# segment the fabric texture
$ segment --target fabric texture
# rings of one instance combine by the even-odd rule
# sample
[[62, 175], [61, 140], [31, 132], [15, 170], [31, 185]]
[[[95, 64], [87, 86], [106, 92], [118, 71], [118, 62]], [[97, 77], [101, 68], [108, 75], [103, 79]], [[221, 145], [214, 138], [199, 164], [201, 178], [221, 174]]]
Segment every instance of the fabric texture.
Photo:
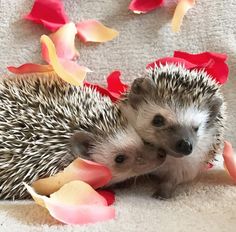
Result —
[[[124, 82], [130, 82], [135, 78], [143, 75], [146, 64], [165, 56], [172, 56], [174, 50], [181, 50], [193, 53], [208, 51], [227, 53], [230, 70], [229, 82], [222, 88], [228, 105], [228, 127], [226, 137], [236, 148], [236, 123], [235, 119], [236, 111], [236, 26], [236, 0], [218, 0], [212, 1], [198, 0], [195, 7], [189, 11], [184, 19], [180, 34], [171, 33], [170, 24], [176, 1], [166, 0], [166, 7], [153, 11], [145, 15], [136, 15], [127, 10], [130, 0], [104, 0], [92, 1], [80, 0], [64, 0], [66, 10], [71, 20], [75, 22], [81, 20], [94, 19], [99, 20], [106, 25], [119, 31], [120, 35], [116, 40], [102, 44], [93, 44], [85, 45], [77, 40], [76, 44], [81, 54], [81, 64], [95, 71], [87, 76], [90, 81], [101, 83], [105, 83], [105, 77], [112, 71], [116, 69], [121, 70]], [[236, 187], [221, 167], [207, 173], [193, 183], [179, 187], [173, 199], [166, 201], [155, 200], [150, 197], [152, 193], [152, 186], [151, 182], [116, 191], [117, 195], [115, 206], [117, 213], [116, 220], [84, 226], [77, 226], [63, 225], [57, 222], [49, 216], [46, 210], [36, 205], [32, 201], [0, 202], [0, 232], [31, 231], [56, 231], [60, 232], [79, 231], [107, 232], [126, 231], [155, 231], [164, 232], [173, 231], [230, 232], [236, 231]], [[50, 33], [41, 26], [22, 19], [22, 16], [29, 12], [33, 4], [33, 0], [0, 0], [0, 75], [7, 74], [6, 67], [12, 65], [16, 66], [29, 62], [41, 62], [39, 41], [40, 35]]]

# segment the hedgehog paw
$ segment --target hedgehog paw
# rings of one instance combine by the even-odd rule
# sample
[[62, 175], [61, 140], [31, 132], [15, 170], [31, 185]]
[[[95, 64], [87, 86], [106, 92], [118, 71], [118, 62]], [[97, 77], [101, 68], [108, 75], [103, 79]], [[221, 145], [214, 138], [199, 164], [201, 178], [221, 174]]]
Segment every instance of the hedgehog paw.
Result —
[[162, 200], [168, 199], [172, 197], [174, 191], [174, 187], [172, 183], [168, 182], [167, 183], [163, 183], [158, 186], [157, 191], [151, 196], [154, 198]]

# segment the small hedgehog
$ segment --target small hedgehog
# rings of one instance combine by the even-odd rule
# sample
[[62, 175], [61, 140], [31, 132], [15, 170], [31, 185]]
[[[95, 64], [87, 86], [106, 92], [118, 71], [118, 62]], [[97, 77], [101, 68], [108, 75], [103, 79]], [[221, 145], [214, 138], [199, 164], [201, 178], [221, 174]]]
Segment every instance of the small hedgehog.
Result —
[[80, 154], [82, 158], [86, 158], [105, 165], [110, 168], [113, 177], [111, 183], [119, 182], [135, 176], [147, 173], [154, 170], [165, 161], [165, 153], [162, 151], [158, 153], [156, 149], [144, 144], [142, 140], [120, 111], [117, 105], [113, 104], [109, 98], [101, 96], [98, 92], [91, 88], [85, 87], [76, 87], [64, 82], [53, 73], [49, 75], [41, 74], [35, 74], [23, 76], [16, 76], [0, 79], [0, 199], [22, 199], [30, 197], [21, 182], [30, 184], [37, 179], [50, 176], [62, 170], [70, 164]]
[[168, 155], [165, 162], [155, 173], [159, 180], [159, 185], [154, 197], [167, 198], [171, 196], [177, 185], [194, 179], [201, 171], [205, 167], [206, 163], [213, 160], [216, 154], [221, 153], [224, 139], [225, 111], [225, 105], [224, 100], [221, 94], [219, 85], [209, 76], [203, 71], [190, 71], [181, 66], [168, 64], [149, 70], [148, 78], [139, 78], [134, 81], [129, 92], [125, 94], [123, 99], [120, 103], [121, 110], [133, 126], [144, 141], [148, 144], [154, 145], [158, 148], [164, 149]]

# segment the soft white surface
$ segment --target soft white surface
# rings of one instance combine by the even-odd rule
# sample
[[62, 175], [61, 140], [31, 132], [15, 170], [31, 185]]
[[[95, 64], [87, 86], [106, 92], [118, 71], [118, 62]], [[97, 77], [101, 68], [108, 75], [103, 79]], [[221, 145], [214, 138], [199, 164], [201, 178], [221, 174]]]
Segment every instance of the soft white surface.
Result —
[[[185, 18], [181, 33], [175, 34], [171, 33], [169, 24], [174, 8], [173, 1], [167, 0], [168, 7], [160, 9], [146, 15], [134, 15], [126, 9], [130, 0], [66, 0], [65, 3], [68, 14], [73, 21], [83, 20], [93, 18], [100, 20], [105, 24], [120, 31], [120, 37], [111, 42], [103, 44], [86, 46], [78, 42], [77, 45], [80, 49], [81, 57], [81, 63], [86, 65], [95, 72], [90, 76], [91, 80], [103, 82], [106, 75], [114, 69], [122, 69], [123, 79], [129, 81], [138, 76], [138, 73], [142, 73], [147, 63], [159, 57], [172, 55], [173, 51], [178, 49], [190, 52], [199, 52], [207, 50], [218, 52], [225, 52], [230, 56], [228, 61], [231, 71], [230, 80], [224, 88], [225, 96], [229, 106], [229, 128], [227, 132], [227, 137], [236, 147], [236, 124], [235, 120], [236, 110], [235, 96], [236, 77], [236, 26], [236, 0], [218, 0], [212, 1], [198, 0], [196, 7], [189, 12]], [[218, 170], [203, 177], [193, 185], [179, 188], [174, 199], [165, 202], [155, 200], [150, 198], [151, 191], [149, 187], [139, 187], [127, 190], [118, 191], [116, 204], [117, 220], [82, 227], [60, 225], [47, 215], [46, 211], [30, 202], [0, 202], [0, 231], [36, 231], [102, 231], [157, 231], [161, 232], [174, 231], [202, 231], [226, 232], [236, 231], [236, 188], [223, 171]], [[0, 73], [6, 73], [6, 65], [18, 65], [28, 62], [40, 62], [39, 36], [45, 33], [49, 33], [40, 26], [21, 19], [21, 17], [31, 9], [33, 0], [0, 0]]]

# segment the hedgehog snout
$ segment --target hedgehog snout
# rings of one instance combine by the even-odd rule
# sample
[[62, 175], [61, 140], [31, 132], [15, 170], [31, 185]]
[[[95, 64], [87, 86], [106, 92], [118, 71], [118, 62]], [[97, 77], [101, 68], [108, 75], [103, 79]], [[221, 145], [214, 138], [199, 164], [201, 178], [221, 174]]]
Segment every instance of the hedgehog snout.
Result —
[[192, 153], [193, 147], [192, 143], [188, 140], [186, 139], [182, 139], [178, 141], [177, 142], [175, 148], [176, 152], [180, 153], [184, 155], [188, 155]]

